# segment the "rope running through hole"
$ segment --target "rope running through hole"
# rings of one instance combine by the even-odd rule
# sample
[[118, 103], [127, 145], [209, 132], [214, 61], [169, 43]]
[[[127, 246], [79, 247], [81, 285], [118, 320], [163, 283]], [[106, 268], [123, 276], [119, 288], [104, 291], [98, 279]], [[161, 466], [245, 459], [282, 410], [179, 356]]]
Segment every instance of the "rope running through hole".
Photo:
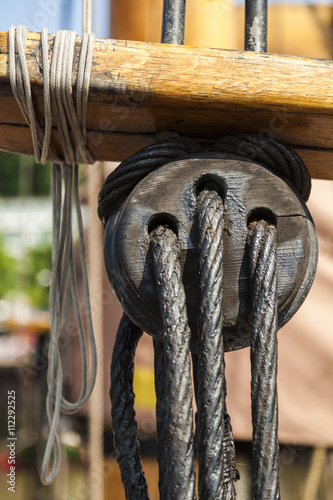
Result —
[[251, 223], [248, 232], [249, 269], [250, 279], [250, 290], [252, 303], [251, 334], [251, 393], [253, 440], [252, 439], [253, 497], [257, 500], [276, 500], [280, 499], [279, 484], [279, 456], [278, 431], [277, 380], [277, 307], [276, 246], [276, 227], [263, 220]]
[[221, 498], [223, 491], [223, 481], [224, 381], [223, 321], [222, 310], [223, 278], [222, 266], [223, 252], [223, 233], [224, 225], [222, 200], [216, 192], [203, 190], [197, 198], [197, 203], [199, 238], [200, 297], [198, 323], [198, 362], [196, 375], [198, 383], [198, 393], [197, 442], [199, 475], [198, 480], [199, 498]]
[[166, 459], [168, 482], [168, 499], [173, 500], [192, 500], [195, 496], [195, 476], [194, 455], [192, 393], [190, 353], [190, 346], [191, 332], [188, 324], [185, 300], [185, 294], [179, 261], [179, 251], [177, 237], [172, 230], [159, 226], [151, 234], [153, 260], [164, 330], [164, 366], [165, 414], [167, 435], [166, 440]]
[[235, 466], [235, 452], [230, 419], [226, 409], [226, 389], [223, 341], [223, 314], [222, 310], [223, 290], [223, 248], [224, 212], [222, 199], [214, 189], [210, 190], [204, 189], [197, 198], [199, 242], [200, 298], [198, 324], [198, 359], [195, 375], [198, 387], [197, 394], [198, 415], [197, 420], [197, 441], [199, 476], [198, 486], [200, 499], [207, 499], [222, 498], [226, 500], [233, 500], [236, 495], [234, 482], [239, 476]]

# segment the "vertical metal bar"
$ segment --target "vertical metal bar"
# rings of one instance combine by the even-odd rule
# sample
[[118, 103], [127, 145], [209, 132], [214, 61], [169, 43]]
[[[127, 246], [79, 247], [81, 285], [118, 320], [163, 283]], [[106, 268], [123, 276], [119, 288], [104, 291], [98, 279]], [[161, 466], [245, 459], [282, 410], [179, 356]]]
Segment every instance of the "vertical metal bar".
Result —
[[184, 43], [185, 19], [185, 14], [186, 0], [164, 0], [163, 5], [163, 10], [162, 33], [161, 39], [162, 43], [181, 45]]
[[267, 0], [245, 0], [245, 50], [260, 52], [267, 52]]

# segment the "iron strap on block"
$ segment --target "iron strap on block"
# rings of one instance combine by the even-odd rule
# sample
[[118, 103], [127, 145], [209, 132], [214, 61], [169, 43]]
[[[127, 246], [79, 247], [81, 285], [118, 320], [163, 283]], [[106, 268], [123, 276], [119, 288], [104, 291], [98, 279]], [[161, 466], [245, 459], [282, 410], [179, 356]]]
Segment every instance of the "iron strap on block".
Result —
[[221, 154], [202, 154], [167, 164], [155, 170], [139, 183], [127, 199], [109, 220], [105, 231], [105, 255], [107, 269], [112, 288], [125, 311], [134, 322], [158, 340], [162, 340], [162, 325], [152, 261], [150, 233], [157, 225], [164, 224], [176, 231], [180, 247], [180, 259], [186, 296], [186, 304], [192, 336], [191, 349], [197, 351], [197, 316], [199, 296], [198, 257], [198, 237], [196, 199], [200, 190], [207, 186], [218, 191], [223, 200], [225, 213], [223, 234], [224, 256], [223, 309], [224, 347], [226, 351], [242, 348], [250, 345], [251, 310], [246, 242], [248, 226], [252, 221], [263, 219], [275, 224], [277, 233], [277, 277], [278, 326], [283, 326], [298, 309], [306, 297], [314, 278], [317, 260], [317, 241], [313, 221], [304, 203], [296, 192], [289, 184], [260, 164], [233, 155]]

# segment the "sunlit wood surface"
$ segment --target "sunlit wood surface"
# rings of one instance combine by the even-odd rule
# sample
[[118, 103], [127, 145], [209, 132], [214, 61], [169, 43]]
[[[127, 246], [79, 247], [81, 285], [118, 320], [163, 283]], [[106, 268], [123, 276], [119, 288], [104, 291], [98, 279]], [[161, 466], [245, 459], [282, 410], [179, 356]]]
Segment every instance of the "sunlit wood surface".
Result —
[[[122, 160], [138, 149], [154, 142], [157, 132], [167, 130], [206, 140], [214, 140], [224, 135], [242, 132], [257, 132], [270, 135], [295, 147], [304, 159], [313, 177], [333, 179], [333, 170], [330, 165], [333, 155], [333, 63], [329, 60], [314, 59], [237, 51], [98, 39], [95, 44], [88, 113], [88, 146], [96, 160]], [[8, 74], [8, 33], [1, 33], [0, 41], [0, 148], [7, 151], [33, 155], [30, 132], [11, 92]], [[40, 34], [30, 32], [26, 52], [34, 101], [38, 120], [43, 124], [43, 99], [42, 72], [39, 64]], [[78, 57], [75, 57], [73, 80], [75, 84]], [[52, 141], [58, 145], [57, 131], [54, 127]], [[76, 56], [80, 50], [77, 43]]]

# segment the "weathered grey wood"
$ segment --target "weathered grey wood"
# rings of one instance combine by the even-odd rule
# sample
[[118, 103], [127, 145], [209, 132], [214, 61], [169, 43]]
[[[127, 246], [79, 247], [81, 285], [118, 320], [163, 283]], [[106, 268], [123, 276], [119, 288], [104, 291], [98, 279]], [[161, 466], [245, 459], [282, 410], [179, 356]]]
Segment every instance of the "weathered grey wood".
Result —
[[207, 159], [201, 158], [174, 162], [158, 169], [145, 178], [133, 191], [125, 203], [122, 214], [109, 221], [106, 230], [105, 248], [106, 264], [113, 289], [127, 314], [146, 331], [160, 338], [162, 330], [156, 289], [149, 246], [150, 242], [149, 231], [153, 225], [164, 221], [172, 227], [176, 227], [181, 248], [181, 264], [184, 275], [183, 279], [186, 292], [189, 321], [193, 336], [193, 347], [195, 350], [198, 301], [198, 250], [196, 218], [196, 195], [198, 183], [213, 181], [219, 186], [225, 207], [224, 256], [224, 281], [223, 306], [226, 350], [231, 350], [249, 345], [250, 302], [246, 247], [247, 226], [249, 218], [268, 218], [275, 222], [277, 229], [279, 327], [288, 321], [303, 301], [312, 283], [316, 266], [317, 246], [313, 222], [304, 204], [286, 183], [263, 167], [245, 160], [229, 160], [226, 155], [220, 155], [220, 159]]

